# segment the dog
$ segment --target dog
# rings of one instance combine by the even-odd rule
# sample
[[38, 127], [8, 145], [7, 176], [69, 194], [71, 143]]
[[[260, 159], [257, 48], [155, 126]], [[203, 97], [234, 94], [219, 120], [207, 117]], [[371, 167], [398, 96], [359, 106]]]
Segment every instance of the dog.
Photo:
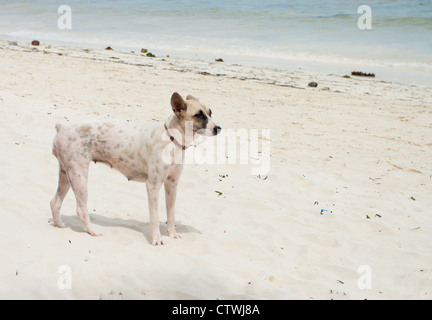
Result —
[[185, 150], [191, 146], [196, 135], [216, 136], [222, 129], [211, 119], [212, 111], [197, 99], [189, 94], [185, 100], [176, 91], [171, 98], [171, 105], [173, 113], [164, 122], [146, 126], [116, 125], [112, 123], [95, 123], [67, 126], [57, 123], [56, 127], [57, 133], [53, 142], [53, 155], [59, 160], [59, 178], [57, 191], [50, 203], [53, 219], [53, 226], [62, 228], [66, 226], [61, 222], [60, 211], [64, 198], [71, 187], [75, 195], [77, 206], [77, 215], [89, 234], [93, 236], [101, 236], [94, 229], [91, 223], [87, 208], [87, 186], [89, 165], [91, 161], [103, 163], [119, 171], [131, 181], [145, 182], [147, 188], [151, 236], [153, 245], [164, 245], [159, 226], [158, 203], [158, 197], [161, 186], [164, 185], [166, 199], [167, 225], [168, 235], [173, 238], [182, 238], [175, 230], [175, 203], [178, 183], [183, 169], [182, 161], [174, 161], [175, 154], [180, 154], [183, 160]]

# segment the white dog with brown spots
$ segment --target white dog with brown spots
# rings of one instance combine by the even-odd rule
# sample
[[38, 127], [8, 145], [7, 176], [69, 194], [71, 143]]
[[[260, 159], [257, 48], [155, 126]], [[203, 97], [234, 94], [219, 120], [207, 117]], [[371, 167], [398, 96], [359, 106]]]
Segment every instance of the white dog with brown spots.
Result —
[[64, 198], [71, 186], [76, 198], [77, 208], [77, 215], [89, 234], [93, 236], [99, 236], [91, 224], [87, 208], [87, 186], [89, 165], [91, 161], [104, 163], [119, 171], [130, 180], [142, 182], [146, 182], [148, 197], [152, 243], [156, 245], [164, 245], [159, 228], [158, 199], [160, 189], [163, 183], [165, 189], [167, 218], [167, 229], [169, 237], [180, 238], [175, 229], [175, 202], [177, 190], [177, 186], [183, 167], [182, 161], [174, 161], [177, 153], [183, 159], [186, 148], [191, 145], [196, 134], [217, 135], [221, 128], [215, 124], [211, 117], [211, 110], [192, 96], [188, 96], [185, 101], [178, 93], [174, 93], [171, 98], [171, 105], [174, 113], [162, 123], [155, 124], [148, 126], [135, 126], [117, 125], [110, 123], [94, 123], [68, 126], [56, 124], [57, 133], [53, 142], [53, 153], [59, 161], [59, 179], [57, 191], [50, 204], [53, 217], [53, 225], [61, 228], [65, 227], [60, 218], [60, 209]]

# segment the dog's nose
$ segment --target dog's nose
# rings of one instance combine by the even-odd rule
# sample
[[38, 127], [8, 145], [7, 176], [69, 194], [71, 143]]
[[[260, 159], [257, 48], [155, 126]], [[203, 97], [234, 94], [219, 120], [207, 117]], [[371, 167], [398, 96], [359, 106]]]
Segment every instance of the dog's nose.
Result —
[[220, 126], [215, 126], [213, 130], [213, 134], [216, 135], [222, 130]]

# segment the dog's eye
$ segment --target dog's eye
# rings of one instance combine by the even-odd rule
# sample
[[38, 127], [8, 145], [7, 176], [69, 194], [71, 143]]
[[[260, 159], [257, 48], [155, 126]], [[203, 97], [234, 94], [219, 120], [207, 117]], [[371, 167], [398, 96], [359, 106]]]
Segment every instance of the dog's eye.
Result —
[[200, 112], [194, 115], [194, 117], [199, 118], [204, 118], [205, 117], [203, 112], [201, 109]]

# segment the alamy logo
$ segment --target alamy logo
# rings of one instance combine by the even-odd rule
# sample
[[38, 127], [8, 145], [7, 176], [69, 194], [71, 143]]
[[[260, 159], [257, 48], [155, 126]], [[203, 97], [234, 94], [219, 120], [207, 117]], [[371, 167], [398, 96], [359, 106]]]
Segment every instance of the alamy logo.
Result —
[[358, 267], [357, 273], [362, 275], [358, 278], [357, 284], [359, 289], [363, 290], [368, 289], [372, 289], [372, 270], [370, 266], [366, 265], [362, 265]]
[[[192, 143], [198, 147], [189, 149], [183, 157], [182, 149], [173, 143], [167, 145], [162, 152], [162, 160], [167, 164], [172, 164], [173, 162], [177, 164], [234, 164], [249, 165], [252, 175], [267, 175], [270, 170], [270, 129], [248, 129], [226, 129], [216, 136], [207, 139], [204, 135], [194, 134], [193, 127], [193, 123], [188, 121], [185, 126], [185, 140], [194, 142]], [[180, 131], [174, 129], [170, 129], [170, 133], [176, 141], [182, 141], [183, 137]], [[170, 138], [165, 134], [162, 139], [169, 142]]]
[[61, 30], [71, 30], [72, 28], [72, 10], [70, 6], [66, 5], [61, 5], [58, 9], [58, 14], [61, 14], [57, 22], [58, 28]]
[[69, 265], [62, 265], [58, 267], [57, 273], [60, 274], [60, 275], [57, 281], [57, 285], [60, 290], [68, 290], [72, 289], [72, 271]]
[[372, 11], [370, 6], [366, 5], [361, 5], [358, 9], [358, 14], [362, 14], [358, 19], [357, 24], [359, 29], [362, 30], [368, 30], [372, 29]]

